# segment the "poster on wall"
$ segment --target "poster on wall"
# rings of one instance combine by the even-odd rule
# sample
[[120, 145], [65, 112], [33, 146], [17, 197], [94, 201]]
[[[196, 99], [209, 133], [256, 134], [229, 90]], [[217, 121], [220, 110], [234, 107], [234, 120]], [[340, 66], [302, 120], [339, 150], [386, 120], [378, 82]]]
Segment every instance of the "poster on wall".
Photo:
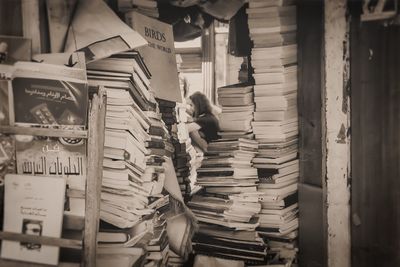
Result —
[[177, 102], [182, 102], [181, 92], [180, 91], [174, 44], [173, 31], [171, 25], [164, 23], [133, 11], [128, 13], [127, 14], [127, 23], [148, 41], [148, 45], [137, 48], [137, 49], [141, 54], [152, 75], [151, 82], [151, 86], [154, 91], [157, 98]]

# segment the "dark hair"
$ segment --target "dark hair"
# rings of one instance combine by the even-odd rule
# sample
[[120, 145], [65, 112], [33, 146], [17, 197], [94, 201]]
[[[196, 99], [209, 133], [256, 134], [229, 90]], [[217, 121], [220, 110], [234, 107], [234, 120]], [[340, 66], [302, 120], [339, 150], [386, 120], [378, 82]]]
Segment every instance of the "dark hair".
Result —
[[204, 114], [211, 114], [212, 112], [212, 108], [210, 103], [208, 99], [203, 93], [199, 92], [196, 92], [189, 97], [193, 103], [194, 107], [194, 117], [197, 118], [201, 115]]
[[183, 90], [184, 98], [188, 98], [187, 97], [189, 90], [189, 83], [186, 77], [184, 77], [183, 80]]
[[214, 19], [215, 18], [207, 13], [203, 12], [200, 14], [202, 14], [204, 22], [203, 28], [205, 29], [209, 27], [210, 27], [210, 26], [214, 20]]

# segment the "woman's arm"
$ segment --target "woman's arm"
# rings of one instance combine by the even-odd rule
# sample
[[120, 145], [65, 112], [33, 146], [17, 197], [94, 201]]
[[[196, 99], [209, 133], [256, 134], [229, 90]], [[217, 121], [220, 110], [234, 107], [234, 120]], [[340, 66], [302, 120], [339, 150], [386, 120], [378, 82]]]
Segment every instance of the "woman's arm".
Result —
[[194, 122], [189, 122], [191, 123], [187, 123], [187, 128], [189, 133], [200, 130], [201, 128], [202, 127], [198, 124]]
[[199, 146], [205, 153], [207, 150], [208, 144], [205, 139], [203, 139], [200, 135], [198, 131], [193, 131], [189, 133], [193, 143], [194, 142], [197, 146]]

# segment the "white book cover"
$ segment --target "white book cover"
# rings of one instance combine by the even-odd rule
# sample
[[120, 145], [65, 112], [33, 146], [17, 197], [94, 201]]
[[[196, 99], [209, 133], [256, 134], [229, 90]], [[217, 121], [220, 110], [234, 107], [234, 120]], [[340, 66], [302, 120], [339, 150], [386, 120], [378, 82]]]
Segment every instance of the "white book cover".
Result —
[[[47, 177], [28, 175], [16, 175], [10, 174], [5, 177], [4, 221], [4, 231], [9, 232], [51, 237], [60, 237], [61, 235], [65, 193], [66, 185], [65, 179], [54, 177]], [[35, 243], [3, 240], [2, 243], [1, 257], [3, 258], [54, 265], [58, 265], [59, 255], [59, 247], [37, 244]]]

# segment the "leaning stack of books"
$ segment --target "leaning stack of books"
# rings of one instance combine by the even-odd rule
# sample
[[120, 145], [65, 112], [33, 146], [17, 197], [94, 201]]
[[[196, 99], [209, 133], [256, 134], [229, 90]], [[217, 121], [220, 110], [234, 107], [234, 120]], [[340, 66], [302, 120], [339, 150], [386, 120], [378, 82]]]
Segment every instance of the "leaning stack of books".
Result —
[[[131, 266], [133, 260], [149, 264], [158, 264], [168, 249], [164, 246], [166, 238], [159, 235], [162, 229], [166, 228], [165, 217], [160, 225], [156, 225], [164, 215], [155, 212], [168, 204], [168, 196], [163, 196], [163, 189], [165, 177], [163, 164], [167, 145], [167, 131], [163, 123], [150, 87], [150, 74], [138, 52], [132, 51], [114, 55], [108, 58], [93, 62], [87, 65], [89, 85], [102, 86], [107, 90], [106, 124], [104, 151], [103, 174], [100, 213], [101, 225], [98, 238], [100, 251], [98, 258], [98, 264], [104, 266], [113, 262], [110, 257], [117, 259], [126, 258], [125, 263]], [[123, 251], [118, 249], [127, 249], [126, 254], [135, 253], [135, 257], [122, 257]]]
[[150, 109], [151, 105], [148, 85], [150, 76], [145, 68], [140, 67], [141, 62], [138, 53], [130, 52], [93, 62], [87, 65], [88, 71], [88, 79], [90, 85], [104, 86], [107, 92], [106, 124], [104, 150], [103, 174], [100, 216], [102, 220], [117, 227], [124, 228], [132, 227], [140, 221], [143, 215], [151, 214], [152, 210], [147, 210], [148, 200], [154, 182], [143, 180], [146, 167], [146, 156], [148, 152], [145, 144], [149, 137], [147, 131], [150, 126], [149, 120], [143, 111]]
[[158, 5], [157, 0], [118, 0], [118, 10], [121, 12], [136, 11], [144, 15], [151, 17], [158, 18], [159, 16]]
[[297, 155], [298, 149], [297, 80], [296, 7], [293, 0], [272, 1], [268, 0], [250, 0], [247, 11], [250, 36], [254, 45], [251, 54], [251, 64], [254, 69], [254, 93], [255, 111], [252, 125], [256, 140], [259, 142], [259, 152], [253, 160], [254, 165], [258, 170], [260, 181], [258, 190], [263, 193], [261, 199], [262, 209], [259, 216], [260, 222], [259, 233], [269, 242], [269, 255], [275, 255], [270, 263], [291, 263], [296, 261], [296, 245], [295, 241], [298, 226], [297, 187], [299, 172]]

